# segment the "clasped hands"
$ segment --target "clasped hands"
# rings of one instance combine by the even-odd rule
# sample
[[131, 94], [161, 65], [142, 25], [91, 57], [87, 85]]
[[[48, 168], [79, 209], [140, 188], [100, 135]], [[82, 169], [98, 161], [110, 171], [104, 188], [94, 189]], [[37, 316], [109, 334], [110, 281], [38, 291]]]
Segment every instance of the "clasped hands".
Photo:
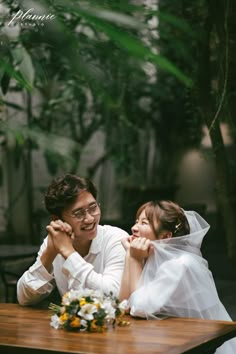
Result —
[[145, 261], [153, 252], [154, 248], [150, 240], [144, 237], [136, 237], [132, 235], [127, 238], [123, 239], [121, 242], [127, 253], [130, 257], [135, 259], [138, 261]]
[[46, 228], [48, 232], [48, 247], [47, 245], [48, 251], [49, 251], [56, 255], [56, 254], [60, 253], [64, 258], [67, 258], [70, 254], [74, 252], [75, 250], [73, 246], [74, 234], [72, 228], [69, 224], [58, 219], [58, 220], [51, 221], [49, 225]]

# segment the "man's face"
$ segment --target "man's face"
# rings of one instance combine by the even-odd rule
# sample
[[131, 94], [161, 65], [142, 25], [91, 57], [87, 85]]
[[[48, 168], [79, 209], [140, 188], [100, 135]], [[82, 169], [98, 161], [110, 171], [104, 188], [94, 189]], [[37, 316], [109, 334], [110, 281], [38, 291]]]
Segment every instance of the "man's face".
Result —
[[100, 208], [97, 203], [92, 194], [87, 191], [82, 191], [79, 195], [74, 203], [62, 211], [62, 215], [63, 221], [64, 221], [71, 225], [74, 233], [75, 240], [79, 240], [82, 242], [91, 240], [95, 238], [97, 233], [97, 226], [100, 220], [101, 213]]

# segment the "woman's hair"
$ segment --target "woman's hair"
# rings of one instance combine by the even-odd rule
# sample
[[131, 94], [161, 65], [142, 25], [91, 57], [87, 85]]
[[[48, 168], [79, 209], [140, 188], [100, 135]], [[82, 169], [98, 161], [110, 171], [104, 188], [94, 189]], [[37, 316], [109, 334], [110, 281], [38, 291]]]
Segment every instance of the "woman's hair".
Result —
[[172, 237], [176, 237], [185, 235], [190, 233], [190, 229], [188, 221], [186, 217], [182, 208], [177, 204], [171, 201], [167, 201], [163, 200], [164, 201], [151, 201], [144, 204], [139, 208], [136, 215], [137, 219], [144, 209], [147, 218], [154, 232], [157, 239], [159, 238], [160, 233], [164, 231], [168, 231], [172, 232]]
[[44, 197], [45, 203], [46, 208], [51, 215], [55, 215], [61, 217], [62, 211], [67, 207], [74, 203], [80, 192], [85, 190], [92, 194], [92, 195], [96, 200], [97, 194], [97, 190], [93, 183], [89, 179], [80, 177], [72, 174], [67, 174], [63, 176], [55, 179], [54, 179], [47, 189]]

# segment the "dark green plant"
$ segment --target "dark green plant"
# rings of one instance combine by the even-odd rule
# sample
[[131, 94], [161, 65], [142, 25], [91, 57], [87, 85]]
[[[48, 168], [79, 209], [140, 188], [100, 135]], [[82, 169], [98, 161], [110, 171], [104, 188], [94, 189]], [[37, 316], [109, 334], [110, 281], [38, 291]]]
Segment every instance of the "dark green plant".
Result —
[[[143, 68], [144, 63], [150, 62], [159, 70], [167, 72], [170, 77], [175, 76], [181, 86], [191, 86], [191, 81], [168, 57], [158, 54], [144, 41], [143, 30], [147, 40], [150, 35], [147, 20], [153, 11], [143, 6], [135, 6], [123, 1], [117, 3], [92, 1], [45, 1], [35, 2], [35, 6], [40, 3], [45, 13], [55, 13], [56, 18], [41, 28], [23, 28], [13, 40], [1, 34], [2, 47], [0, 74], [2, 92], [0, 104], [14, 112], [14, 117], [1, 120], [1, 132], [4, 142], [10, 131], [14, 144], [14, 155], [18, 164], [22, 156], [27, 157], [27, 173], [30, 174], [31, 156], [33, 149], [41, 149], [44, 154], [50, 174], [55, 175], [59, 167], [72, 172], [78, 171], [81, 152], [93, 135], [99, 130], [103, 129], [106, 139], [106, 151], [88, 171], [91, 175], [96, 172], [96, 168], [107, 159], [112, 159], [121, 173], [122, 180], [133, 179], [141, 183], [147, 179], [147, 165], [145, 160], [149, 153], [147, 145], [142, 143], [142, 138], [148, 141], [155, 119], [140, 104], [140, 100], [152, 94], [153, 86], [149, 82], [149, 77]], [[33, 3], [28, 1], [16, 2], [6, 1], [12, 15], [21, 8], [27, 9]], [[18, 92], [26, 96], [26, 103], [23, 107], [11, 100], [10, 92]], [[19, 122], [17, 117], [18, 112], [26, 117], [23, 122]], [[32, 187], [30, 183], [28, 192], [32, 199]], [[35, 92], [40, 99], [34, 103]], [[142, 171], [138, 175], [135, 171]]]
[[[17, 89], [31, 89], [32, 85], [42, 93], [43, 103], [38, 115], [31, 118], [31, 129], [36, 129], [36, 133], [52, 131], [59, 132], [66, 122], [66, 133], [75, 141], [83, 146], [95, 131], [102, 126], [106, 129], [107, 125], [97, 116], [111, 110], [119, 118], [123, 106], [128, 107], [122, 92], [126, 90], [129, 96], [132, 87], [144, 85], [147, 79], [140, 68], [140, 64], [148, 60], [173, 75], [187, 84], [191, 81], [174, 65], [163, 56], [157, 55], [140, 40], [140, 32], [143, 28], [147, 28], [145, 21], [135, 19], [133, 15], [141, 13], [144, 7], [127, 5], [122, 2], [115, 5], [105, 3], [94, 6], [95, 2], [87, 2], [86, 5], [70, 1], [64, 2], [42, 1], [45, 11], [55, 13], [57, 17], [47, 26], [39, 31], [22, 30], [18, 38], [11, 42], [4, 37], [5, 51], [2, 61], [2, 91], [6, 94], [11, 76], [17, 80]], [[88, 109], [85, 90], [89, 90], [92, 96], [94, 113], [89, 126], [82, 120]], [[77, 26], [84, 26], [93, 33], [93, 37], [89, 38], [82, 32], [76, 32]], [[129, 116], [124, 124], [135, 128], [137, 121], [137, 116], [134, 123], [128, 121], [134, 119]], [[62, 117], [71, 116], [71, 111], [78, 111], [77, 116], [69, 122]], [[131, 71], [132, 84], [128, 88], [126, 74]], [[137, 105], [138, 93], [135, 97], [131, 97], [131, 104]], [[45, 155], [48, 161], [56, 156], [55, 152]], [[73, 126], [78, 124], [81, 129], [77, 134]], [[12, 13], [18, 10], [16, 3], [13, 8], [10, 7]], [[8, 105], [14, 108], [14, 103], [1, 100]], [[119, 66], [118, 83], [114, 82]], [[143, 78], [137, 82], [136, 77], [141, 74]], [[110, 20], [109, 15], [113, 15], [113, 24]], [[78, 160], [78, 150], [71, 154], [76, 154]], [[76, 108], [75, 99], [77, 97], [78, 103]], [[15, 109], [23, 109], [15, 105]], [[27, 0], [21, 4], [27, 4]], [[124, 114], [132, 114], [132, 111]], [[114, 151], [113, 147], [108, 151]], [[72, 107], [68, 106], [73, 103]]]
[[[234, 171], [229, 152], [224, 143], [220, 126], [223, 121], [228, 123], [232, 136], [235, 140], [234, 104], [231, 103], [235, 92], [235, 82], [234, 78], [235, 70], [234, 59], [235, 39], [234, 22], [232, 18], [235, 8], [234, 2], [229, 0], [209, 1], [202, 0], [194, 3], [187, 3], [183, 1], [167, 1], [160, 1], [160, 11], [167, 11], [188, 21], [193, 32], [199, 35], [191, 41], [184, 40], [184, 44], [188, 43], [188, 48], [191, 55], [189, 62], [184, 62], [186, 72], [193, 80], [192, 88], [182, 90], [166, 85], [171, 90], [174, 97], [172, 107], [178, 112], [179, 102], [186, 102], [191, 109], [189, 112], [185, 108], [183, 117], [187, 117], [189, 113], [191, 118], [191, 127], [205, 124], [208, 128], [211, 141], [216, 173], [216, 189], [219, 214], [221, 218], [219, 225], [223, 238], [224, 234], [227, 241], [227, 251], [229, 258], [236, 260], [235, 213], [235, 200]], [[173, 32], [165, 34], [162, 39], [172, 38], [175, 43], [170, 40], [170, 45], [163, 45], [163, 53], [179, 64], [179, 51], [173, 51], [174, 45], [183, 43], [178, 34]], [[163, 26], [163, 31], [166, 31], [166, 26]], [[198, 136], [194, 132], [194, 137]], [[230, 147], [234, 150], [235, 146]]]

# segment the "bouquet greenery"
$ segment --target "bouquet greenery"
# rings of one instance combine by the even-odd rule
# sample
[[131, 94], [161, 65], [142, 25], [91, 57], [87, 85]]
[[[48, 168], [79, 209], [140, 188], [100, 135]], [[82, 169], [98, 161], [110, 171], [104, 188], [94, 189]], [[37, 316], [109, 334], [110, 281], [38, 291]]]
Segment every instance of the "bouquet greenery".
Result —
[[129, 323], [123, 320], [123, 316], [127, 308], [127, 301], [125, 300], [120, 303], [112, 294], [106, 295], [100, 293], [100, 292], [89, 289], [83, 289], [79, 290], [71, 290], [62, 297], [61, 305], [50, 304], [48, 308], [54, 312], [51, 318], [51, 326], [57, 329], [62, 328], [72, 331], [78, 331], [101, 332], [105, 331], [111, 324], [113, 327], [116, 325], [128, 325]]

